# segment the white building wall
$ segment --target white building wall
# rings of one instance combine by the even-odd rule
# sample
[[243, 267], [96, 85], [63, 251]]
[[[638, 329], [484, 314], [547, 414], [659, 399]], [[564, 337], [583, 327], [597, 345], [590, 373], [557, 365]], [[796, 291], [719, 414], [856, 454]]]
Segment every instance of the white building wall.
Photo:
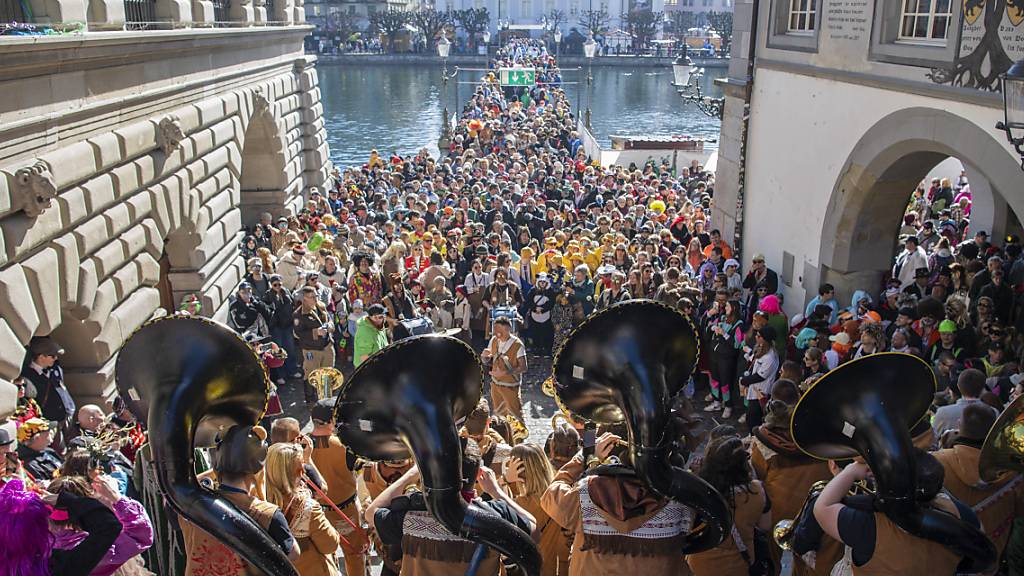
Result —
[[[834, 189], [842, 176], [848, 158], [866, 131], [891, 113], [916, 107], [944, 110], [966, 119], [988, 133], [1006, 151], [1008, 160], [1016, 158], [1002, 134], [994, 129], [995, 123], [1003, 118], [1001, 109], [781, 71], [761, 66], [751, 101], [748, 153], [746, 160], [746, 200], [744, 214], [744, 266], [748, 266], [754, 253], [763, 253], [770, 268], [782, 273], [784, 251], [793, 255], [795, 264], [791, 287], [780, 284], [790, 314], [803, 311], [803, 302], [812, 296], [817, 279], [805, 290], [803, 274], [806, 269], [818, 270], [824, 223]], [[1024, 213], [1024, 172], [1020, 172], [1015, 188], [1010, 185], [999, 191], [1018, 215]], [[912, 191], [910, 187], [906, 192], [908, 200]]]

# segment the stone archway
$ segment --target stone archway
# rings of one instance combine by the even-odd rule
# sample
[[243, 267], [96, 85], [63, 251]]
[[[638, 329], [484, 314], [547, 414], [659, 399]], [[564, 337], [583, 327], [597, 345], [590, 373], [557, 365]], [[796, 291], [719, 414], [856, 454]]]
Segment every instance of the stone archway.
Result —
[[269, 212], [275, 217], [285, 213], [286, 199], [291, 195], [289, 174], [287, 167], [288, 148], [277, 116], [275, 103], [260, 89], [252, 93], [253, 110], [243, 137], [240, 183], [240, 204], [242, 223], [247, 227], [256, 223], [263, 212]]
[[877, 286], [891, 267], [895, 251], [895, 234], [911, 192], [933, 167], [950, 156], [957, 157], [989, 183], [985, 194], [995, 204], [1008, 207], [1018, 214], [1024, 214], [1024, 198], [1018, 193], [1022, 177], [1019, 166], [997, 139], [993, 131], [986, 131], [973, 122], [943, 110], [928, 108], [909, 108], [891, 114], [881, 119], [865, 133], [851, 152], [832, 191], [821, 232], [819, 282], [832, 282], [841, 298], [852, 294], [855, 289]]

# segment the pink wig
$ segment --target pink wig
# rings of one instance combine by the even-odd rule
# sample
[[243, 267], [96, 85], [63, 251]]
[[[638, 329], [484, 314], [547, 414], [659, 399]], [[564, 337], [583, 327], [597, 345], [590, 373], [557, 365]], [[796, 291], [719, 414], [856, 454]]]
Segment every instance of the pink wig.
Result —
[[26, 491], [21, 480], [15, 479], [7, 483], [0, 492], [0, 518], [4, 518], [0, 525], [0, 550], [4, 551], [0, 558], [0, 576], [46, 576], [50, 574], [48, 565], [53, 545], [53, 537], [50, 532], [48, 524], [49, 508], [36, 494]]
[[758, 310], [762, 311], [769, 315], [775, 315], [782, 314], [778, 298], [774, 295], [768, 295], [759, 300]]

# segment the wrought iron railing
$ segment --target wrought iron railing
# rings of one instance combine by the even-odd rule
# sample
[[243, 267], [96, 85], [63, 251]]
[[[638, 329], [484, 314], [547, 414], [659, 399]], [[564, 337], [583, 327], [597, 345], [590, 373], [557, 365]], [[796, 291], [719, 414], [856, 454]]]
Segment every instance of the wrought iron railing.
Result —
[[22, 5], [22, 0], [0, 0], [0, 23], [7, 23], [16, 22], [23, 23], [27, 20]]
[[156, 0], [124, 0], [125, 16], [126, 25], [130, 29], [143, 29], [151, 27], [156, 20]]

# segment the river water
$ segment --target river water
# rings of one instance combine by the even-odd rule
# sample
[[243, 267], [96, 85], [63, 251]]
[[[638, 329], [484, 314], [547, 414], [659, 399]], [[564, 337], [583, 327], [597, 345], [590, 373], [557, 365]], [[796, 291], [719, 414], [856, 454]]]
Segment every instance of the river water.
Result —
[[[425, 146], [435, 156], [442, 123], [443, 99], [440, 65], [349, 65], [320, 63], [318, 68], [327, 136], [335, 165], [345, 167], [364, 163], [372, 149], [376, 148], [383, 155], [396, 151], [401, 154], [414, 153]], [[594, 79], [591, 104], [593, 133], [607, 147], [610, 134], [649, 134], [676, 135], [687, 134], [717, 141], [720, 121], [706, 117], [690, 104], [684, 103], [671, 86], [671, 68], [640, 68], [597, 66], [593, 70]], [[581, 80], [580, 86], [568, 85], [564, 88], [574, 107], [579, 103], [586, 109], [585, 68], [581, 73], [571, 70], [564, 71], [565, 82]], [[722, 92], [711, 81], [726, 71], [710, 68], [702, 80], [705, 93], [718, 97]], [[456, 112], [456, 81], [448, 83], [449, 114]], [[473, 85], [457, 85], [458, 102], [463, 102], [472, 93]], [[474, 80], [470, 72], [462, 72], [457, 81], [468, 82]], [[705, 148], [717, 149], [717, 142], [709, 142]]]

